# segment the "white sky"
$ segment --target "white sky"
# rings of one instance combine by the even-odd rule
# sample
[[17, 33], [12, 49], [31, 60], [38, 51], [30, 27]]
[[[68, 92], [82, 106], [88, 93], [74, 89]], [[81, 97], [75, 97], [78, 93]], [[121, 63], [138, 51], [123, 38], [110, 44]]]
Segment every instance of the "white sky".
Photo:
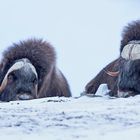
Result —
[[129, 22], [136, 19], [140, 19], [140, 14], [139, 4], [140, 4], [138, 0], [21, 0], [0, 0], [0, 24], [1, 28], [0, 33], [0, 54], [4, 50], [10, 45], [14, 42], [25, 39], [33, 37], [42, 38], [48, 41], [56, 48], [58, 59], [57, 58], [58, 65], [68, 80], [73, 94], [75, 96], [79, 95], [83, 91], [85, 86], [99, 71], [107, 64], [114, 59], [119, 55], [119, 47], [121, 36], [121, 32], [123, 27]]

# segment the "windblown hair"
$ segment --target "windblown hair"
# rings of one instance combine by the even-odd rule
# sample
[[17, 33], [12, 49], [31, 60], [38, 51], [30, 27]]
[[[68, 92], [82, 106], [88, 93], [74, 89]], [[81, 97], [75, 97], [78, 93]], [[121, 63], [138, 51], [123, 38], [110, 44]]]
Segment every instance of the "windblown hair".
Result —
[[[85, 92], [88, 94], [95, 94], [100, 84], [106, 83], [110, 91], [109, 94], [111, 96], [124, 97], [133, 96], [137, 94], [140, 94], [140, 52], [138, 47], [140, 47], [140, 20], [136, 20], [138, 21], [132, 21], [134, 22], [128, 24], [124, 29], [122, 33], [122, 37], [120, 49], [120, 54], [119, 58], [114, 61], [110, 63], [98, 73], [96, 77], [91, 80], [86, 86], [85, 88]], [[114, 76], [109, 73], [115, 72], [114, 71], [118, 72], [118, 75]]]
[[56, 66], [56, 54], [54, 48], [48, 43], [47, 42], [40, 39], [30, 39], [26, 41], [22, 41], [9, 47], [3, 54], [3, 57], [1, 61], [0, 70], [0, 81], [1, 83], [5, 75], [9, 69], [13, 64], [15, 61], [20, 59], [25, 58], [29, 59], [29, 60], [35, 68], [37, 72], [38, 76], [38, 98], [56, 96], [64, 96], [68, 97], [71, 96], [71, 92], [70, 91], [69, 86], [66, 79], [59, 69]]
[[121, 42], [120, 51], [122, 52], [123, 49], [125, 45], [127, 45], [130, 41], [134, 40], [132, 41], [140, 40], [140, 20], [136, 20], [138, 21], [134, 21], [130, 23], [126, 26], [124, 28], [122, 34], [122, 38]]

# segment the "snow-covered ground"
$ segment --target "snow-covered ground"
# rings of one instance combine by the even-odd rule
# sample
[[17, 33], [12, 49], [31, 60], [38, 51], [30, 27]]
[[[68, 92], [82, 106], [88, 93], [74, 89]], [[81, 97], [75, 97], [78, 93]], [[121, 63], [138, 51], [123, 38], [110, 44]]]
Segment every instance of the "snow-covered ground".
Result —
[[[126, 139], [129, 140], [140, 140], [140, 96], [138, 96], [127, 98], [111, 98], [106, 95], [99, 97], [88, 97], [84, 96], [79, 98], [59, 98], [57, 97], [53, 98], [49, 98], [39, 99], [27, 101], [17, 101], [5, 103], [0, 103], [0, 138], [6, 140], [12, 139], [13, 140], [47, 140], [45, 139], [52, 140], [122, 140]], [[101, 89], [99, 89], [98, 93], [102, 93]]]

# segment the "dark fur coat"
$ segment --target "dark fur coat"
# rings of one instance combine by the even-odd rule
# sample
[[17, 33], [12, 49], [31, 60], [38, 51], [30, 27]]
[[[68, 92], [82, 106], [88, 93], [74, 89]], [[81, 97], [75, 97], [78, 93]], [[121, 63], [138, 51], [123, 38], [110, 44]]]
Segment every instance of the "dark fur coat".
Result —
[[35, 68], [37, 72], [38, 76], [38, 92], [37, 94], [38, 98], [47, 97], [57, 96], [61, 96], [70, 97], [71, 95], [70, 89], [68, 83], [66, 79], [59, 69], [57, 68], [56, 63], [56, 54], [54, 49], [50, 44], [45, 41], [38, 39], [30, 39], [26, 41], [22, 41], [16, 44], [17, 43], [14, 44], [5, 51], [4, 51], [0, 66], [0, 81], [1, 83], [3, 79], [8, 70], [16, 60], [20, 59], [25, 58], [29, 59], [32, 64]]
[[[121, 57], [121, 53], [124, 47], [131, 41], [140, 41], [140, 20], [138, 20], [130, 23], [125, 27], [122, 33], [122, 38], [120, 48], [120, 54], [119, 58], [109, 64], [104, 68], [100, 71], [101, 72], [87, 84], [85, 88], [85, 92], [89, 94], [95, 94], [99, 86], [99, 85], [104, 83], [107, 84], [108, 87], [110, 91], [109, 94], [111, 96], [116, 96], [127, 97], [133, 95], [140, 94], [140, 59], [136, 60], [125, 60], [125, 59]], [[110, 72], [115, 72], [115, 71], [119, 73], [116, 75], [110, 75]], [[121, 93], [121, 95], [118, 95], [118, 93]], [[127, 94], [124, 93], [128, 92], [127, 93]]]

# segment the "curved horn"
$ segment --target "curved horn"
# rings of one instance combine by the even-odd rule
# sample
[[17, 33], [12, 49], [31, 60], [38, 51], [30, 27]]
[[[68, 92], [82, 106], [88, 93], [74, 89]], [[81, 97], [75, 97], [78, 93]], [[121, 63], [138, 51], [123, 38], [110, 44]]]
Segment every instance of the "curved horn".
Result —
[[7, 84], [7, 78], [3, 80], [1, 85], [0, 88], [0, 93], [4, 90]]
[[2, 92], [5, 88], [7, 84], [7, 77], [9, 73], [13, 71], [21, 68], [22, 66], [23, 68], [23, 63], [19, 62], [16, 63], [9, 69], [4, 78], [0, 87], [0, 92]]
[[113, 71], [108, 71], [104, 70], [106, 74], [110, 75], [108, 76], [117, 77], [119, 75], [119, 71], [111, 72]]

